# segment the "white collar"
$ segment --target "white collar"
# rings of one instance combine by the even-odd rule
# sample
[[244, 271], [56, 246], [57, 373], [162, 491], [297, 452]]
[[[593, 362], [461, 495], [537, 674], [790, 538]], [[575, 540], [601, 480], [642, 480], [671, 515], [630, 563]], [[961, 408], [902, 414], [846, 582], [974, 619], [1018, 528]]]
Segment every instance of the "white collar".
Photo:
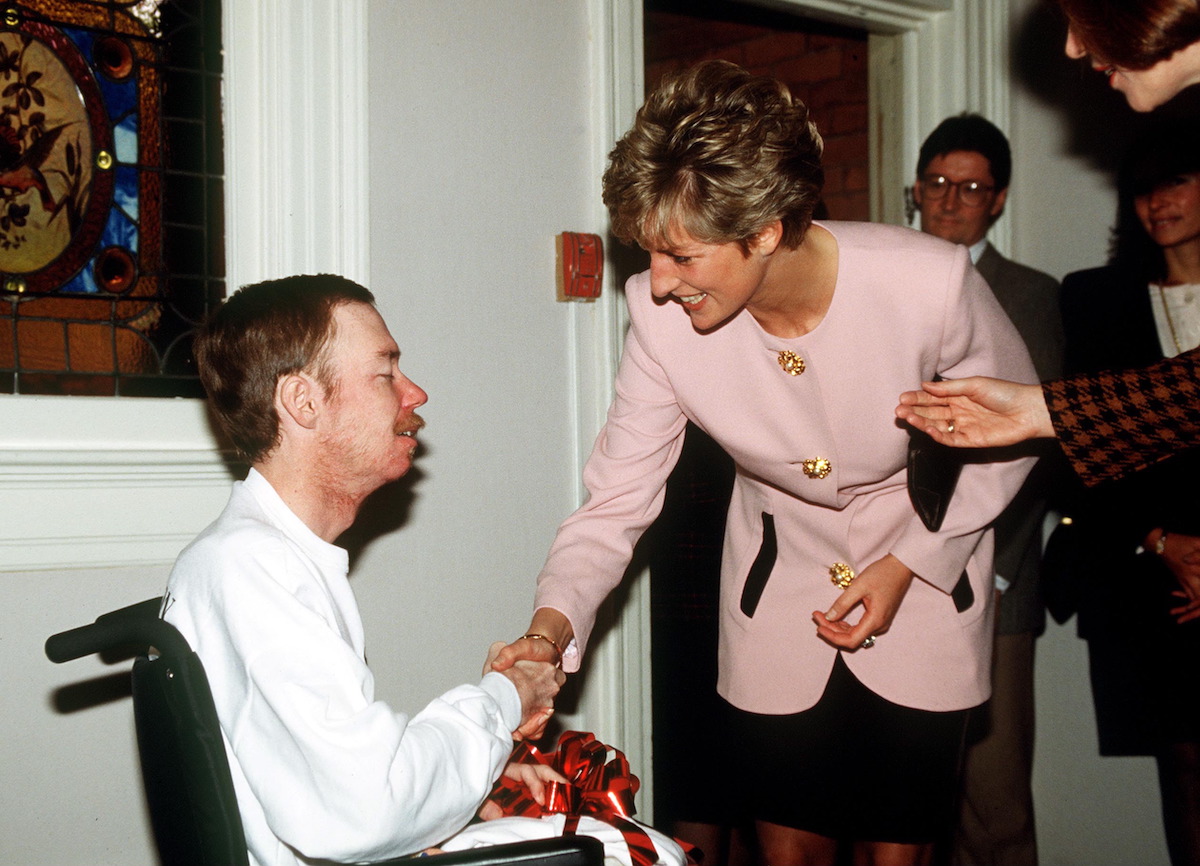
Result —
[[971, 260], [973, 265], [977, 265], [979, 260], [988, 244], [987, 238], [985, 237], [976, 243], [968, 248]]

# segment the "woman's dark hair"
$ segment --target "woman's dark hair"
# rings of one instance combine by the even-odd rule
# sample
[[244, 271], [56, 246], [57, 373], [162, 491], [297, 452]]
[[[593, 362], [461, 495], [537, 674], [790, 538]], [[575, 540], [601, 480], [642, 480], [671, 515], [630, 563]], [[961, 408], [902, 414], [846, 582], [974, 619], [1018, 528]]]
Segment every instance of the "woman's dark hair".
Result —
[[1109, 263], [1126, 270], [1140, 279], [1157, 282], [1166, 278], [1166, 263], [1162, 250], [1146, 232], [1135, 211], [1135, 200], [1182, 175], [1200, 173], [1200, 121], [1168, 119], [1147, 125], [1128, 149], [1120, 167], [1117, 180], [1118, 202], [1117, 220], [1111, 234]]
[[1097, 60], [1132, 70], [1147, 69], [1200, 39], [1200, 0], [1058, 0], [1059, 6], [1082, 47]]
[[245, 286], [216, 309], [196, 339], [195, 352], [200, 376], [216, 419], [239, 453], [251, 463], [259, 462], [278, 444], [279, 420], [274, 407], [275, 388], [280, 377], [308, 370], [327, 391], [335, 390], [337, 383], [323, 351], [335, 334], [333, 311], [341, 303], [375, 303], [371, 292], [357, 283], [335, 275], [300, 275]]

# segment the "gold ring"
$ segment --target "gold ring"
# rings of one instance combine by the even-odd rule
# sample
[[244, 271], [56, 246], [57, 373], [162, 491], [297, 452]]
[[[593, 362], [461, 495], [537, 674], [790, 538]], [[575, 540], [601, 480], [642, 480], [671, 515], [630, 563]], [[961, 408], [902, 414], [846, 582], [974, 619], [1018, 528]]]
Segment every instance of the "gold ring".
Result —
[[947, 433], [953, 433], [955, 429], [955, 425], [952, 419], [947, 425]]

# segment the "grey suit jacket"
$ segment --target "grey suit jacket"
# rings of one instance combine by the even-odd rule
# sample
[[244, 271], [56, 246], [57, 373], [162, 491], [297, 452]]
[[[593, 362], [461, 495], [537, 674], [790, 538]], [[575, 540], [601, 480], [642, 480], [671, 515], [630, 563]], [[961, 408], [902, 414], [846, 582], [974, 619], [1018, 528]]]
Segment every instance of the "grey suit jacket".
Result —
[[[1041, 561], [1041, 529], [1050, 489], [1055, 472], [1056, 448], [1047, 445], [1047, 454], [1030, 476], [1013, 502], [995, 521], [996, 541], [995, 570], [1011, 584], [1003, 595], [999, 609], [997, 629], [1000, 634], [1040, 631], [1044, 624], [1044, 611], [1038, 584]], [[1059, 283], [1048, 275], [1003, 257], [988, 243], [976, 266], [1025, 342], [1041, 381], [1061, 377], [1063, 365], [1064, 336], [1059, 303]]]

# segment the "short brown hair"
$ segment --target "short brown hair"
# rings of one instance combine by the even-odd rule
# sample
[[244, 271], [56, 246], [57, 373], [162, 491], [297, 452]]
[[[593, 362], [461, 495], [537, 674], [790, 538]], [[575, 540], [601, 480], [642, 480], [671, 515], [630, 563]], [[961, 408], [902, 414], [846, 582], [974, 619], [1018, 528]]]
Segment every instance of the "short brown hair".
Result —
[[328, 391], [336, 386], [322, 351], [334, 334], [333, 309], [345, 303], [375, 304], [371, 291], [341, 276], [323, 274], [292, 276], [245, 286], [217, 308], [196, 339], [195, 352], [200, 376], [216, 419], [239, 453], [252, 463], [262, 460], [279, 442], [279, 420], [274, 407], [275, 388], [280, 377], [308, 369]]
[[822, 142], [803, 102], [793, 96], [781, 81], [756, 75], [728, 61], [706, 61], [661, 82], [638, 112], [633, 126], [612, 150], [603, 183], [603, 198], [610, 214], [613, 232], [620, 240], [650, 248], [670, 244], [672, 232], [681, 230], [706, 243], [738, 242], [747, 250], [750, 239], [775, 219], [782, 220], [784, 247], [798, 247], [808, 229], [823, 186]]
[[1098, 60], [1132, 70], [1147, 69], [1200, 39], [1200, 0], [1057, 0], [1082, 48]]

